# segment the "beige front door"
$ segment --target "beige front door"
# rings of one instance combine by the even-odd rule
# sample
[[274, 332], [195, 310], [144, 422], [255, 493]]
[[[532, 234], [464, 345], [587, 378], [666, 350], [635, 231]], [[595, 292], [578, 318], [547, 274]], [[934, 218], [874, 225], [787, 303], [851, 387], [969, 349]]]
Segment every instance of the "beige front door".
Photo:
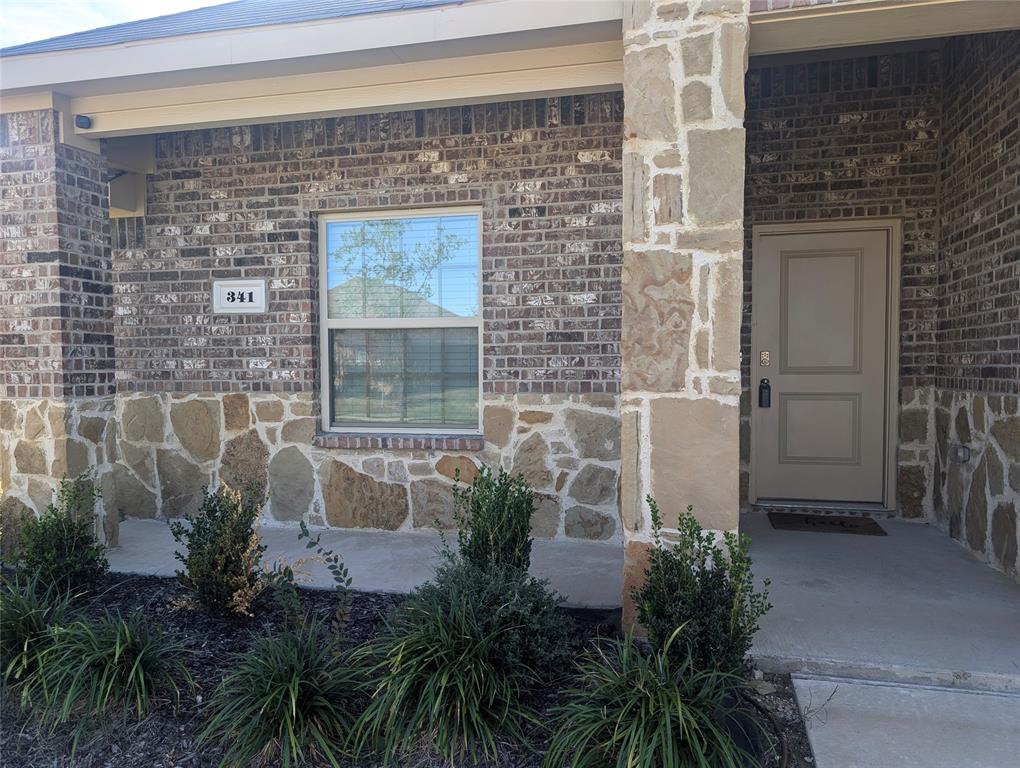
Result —
[[[763, 227], [756, 230], [753, 253], [752, 430], [752, 498], [758, 501], [772, 500], [818, 502], [887, 503], [889, 387], [891, 279], [894, 256], [894, 229], [888, 225], [869, 229], [866, 221], [848, 225], [809, 224], [798, 227]], [[762, 381], [767, 379], [771, 402], [761, 402]]]

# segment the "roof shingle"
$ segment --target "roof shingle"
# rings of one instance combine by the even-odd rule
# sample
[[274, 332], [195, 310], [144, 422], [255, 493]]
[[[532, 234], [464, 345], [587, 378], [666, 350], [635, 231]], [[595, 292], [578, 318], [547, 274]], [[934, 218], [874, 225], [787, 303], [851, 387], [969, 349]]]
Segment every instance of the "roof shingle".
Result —
[[119, 24], [0, 49], [0, 57], [34, 54], [104, 46], [207, 32], [338, 18], [376, 13], [391, 12], [462, 4], [469, 0], [235, 0], [230, 2], [169, 15]]

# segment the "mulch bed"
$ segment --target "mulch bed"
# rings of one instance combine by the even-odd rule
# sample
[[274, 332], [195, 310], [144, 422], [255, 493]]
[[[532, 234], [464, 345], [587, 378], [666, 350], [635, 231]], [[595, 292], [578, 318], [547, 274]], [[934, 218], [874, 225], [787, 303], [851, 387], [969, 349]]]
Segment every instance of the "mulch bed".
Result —
[[[182, 640], [194, 652], [189, 666], [199, 687], [194, 696], [188, 696], [177, 714], [166, 711], [153, 713], [140, 722], [100, 722], [80, 740], [74, 760], [70, 760], [70, 728], [53, 734], [41, 732], [5, 691], [0, 702], [0, 768], [79, 766], [86, 768], [195, 768], [218, 765], [222, 755], [213, 747], [196, 748], [195, 740], [202, 724], [201, 704], [223, 676], [228, 658], [247, 649], [253, 633], [263, 629], [281, 629], [287, 624], [283, 612], [266, 596], [254, 607], [255, 618], [224, 618], [212, 616], [196, 607], [174, 578], [110, 575], [100, 595], [81, 607], [84, 613], [99, 615], [106, 611], [142, 612]], [[787, 768], [808, 768], [814, 766], [801, 715], [787, 676], [769, 676], [753, 684], [760, 690], [756, 695], [784, 730], [788, 753]], [[380, 628], [387, 612], [403, 598], [398, 595], [352, 593], [343, 633], [344, 642], [354, 646], [372, 637]], [[497, 765], [501, 768], [539, 768], [544, 745], [544, 734], [536, 728], [527, 747], [508, 744]], [[577, 649], [615, 632], [605, 614], [571, 611], [577, 625]], [[307, 609], [329, 621], [335, 609], [335, 596], [329, 591], [302, 590], [301, 599]], [[402, 768], [438, 768], [447, 764], [423, 754], [399, 763]], [[779, 768], [779, 740], [773, 737], [765, 768]], [[551, 691], [540, 701], [531, 702], [540, 712], [557, 704], [557, 692]], [[362, 768], [378, 765], [372, 761], [358, 764]]]

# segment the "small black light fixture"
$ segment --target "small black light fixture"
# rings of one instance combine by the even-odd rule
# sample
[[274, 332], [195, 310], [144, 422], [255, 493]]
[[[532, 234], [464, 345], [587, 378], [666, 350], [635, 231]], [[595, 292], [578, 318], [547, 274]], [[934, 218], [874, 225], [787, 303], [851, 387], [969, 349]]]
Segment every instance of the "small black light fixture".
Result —
[[81, 129], [90, 129], [92, 126], [92, 118], [86, 115], [78, 114], [74, 118], [75, 127]]

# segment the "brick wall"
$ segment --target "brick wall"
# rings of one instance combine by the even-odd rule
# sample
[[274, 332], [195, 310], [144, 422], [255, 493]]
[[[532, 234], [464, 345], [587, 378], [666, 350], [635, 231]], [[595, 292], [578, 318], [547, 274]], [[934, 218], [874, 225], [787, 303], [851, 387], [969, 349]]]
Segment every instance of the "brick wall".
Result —
[[57, 147], [58, 242], [62, 316], [63, 364], [63, 388], [65, 396], [90, 397], [112, 394], [114, 390], [114, 363], [113, 314], [109, 228], [109, 205], [106, 161], [102, 156], [61, 143]]
[[0, 115], [0, 234], [0, 308], [0, 370], [4, 397], [104, 396], [112, 391], [113, 375], [111, 296], [108, 230], [108, 203], [105, 180], [105, 162], [100, 155], [70, 147], [57, 141], [57, 115], [51, 109]]
[[55, 116], [51, 110], [0, 115], [0, 188], [3, 192], [0, 214], [0, 335], [0, 361], [3, 367], [3, 397], [8, 398], [20, 396], [49, 396], [62, 390], [61, 371], [53, 363], [61, 359], [59, 270], [51, 255], [58, 250], [57, 226]]
[[901, 384], [912, 387], [930, 382], [934, 372], [937, 274], [939, 122], [941, 92], [939, 52], [923, 51], [798, 64], [754, 68], [748, 73], [747, 148], [748, 156], [745, 196], [744, 322], [742, 329], [743, 387], [749, 383], [751, 284], [751, 226], [758, 224], [807, 220], [873, 217], [903, 217], [903, 256], [900, 331]]
[[935, 382], [941, 388], [981, 392], [1020, 394], [1020, 175], [1020, 33], [1005, 33], [955, 38], [946, 45], [941, 220], [939, 285], [943, 307], [938, 324], [938, 358]]
[[[939, 285], [940, 289], [931, 491], [934, 521], [991, 564], [1020, 579], [1020, 525], [1020, 250], [1020, 32], [953, 38], [944, 47], [945, 76]], [[950, 450], [953, 445], [970, 448], [970, 461], [963, 462]]]
[[[113, 235], [119, 391], [313, 391], [317, 380], [315, 227], [317, 211], [474, 204], [483, 206], [484, 390], [489, 393], [616, 393], [619, 386], [622, 95], [602, 94], [166, 134], [157, 137], [157, 171], [148, 178], [147, 216], [116, 221]], [[244, 276], [269, 279], [269, 316], [217, 317], [207, 312], [212, 279]]]

